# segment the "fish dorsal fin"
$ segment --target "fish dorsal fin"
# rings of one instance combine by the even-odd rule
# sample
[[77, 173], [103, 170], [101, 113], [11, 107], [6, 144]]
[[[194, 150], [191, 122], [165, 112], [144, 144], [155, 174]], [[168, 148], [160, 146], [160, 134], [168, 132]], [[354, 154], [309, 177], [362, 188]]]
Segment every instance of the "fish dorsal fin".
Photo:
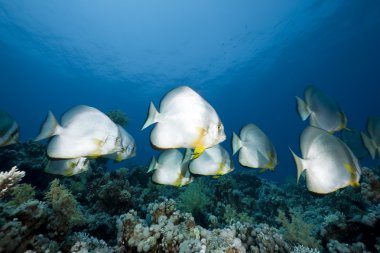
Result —
[[301, 140], [300, 144], [301, 146], [301, 152], [304, 157], [307, 157], [308, 152], [311, 145], [317, 137], [321, 136], [320, 135], [328, 133], [326, 131], [316, 127], [310, 126], [303, 131], [300, 138]]
[[104, 118], [107, 118], [107, 116], [97, 109], [96, 108], [84, 105], [79, 105], [72, 108], [63, 114], [61, 118], [61, 125], [65, 127], [69, 125], [69, 124], [77, 119], [82, 117], [84, 113], [92, 113], [91, 115], [95, 114], [100, 115], [104, 115]]

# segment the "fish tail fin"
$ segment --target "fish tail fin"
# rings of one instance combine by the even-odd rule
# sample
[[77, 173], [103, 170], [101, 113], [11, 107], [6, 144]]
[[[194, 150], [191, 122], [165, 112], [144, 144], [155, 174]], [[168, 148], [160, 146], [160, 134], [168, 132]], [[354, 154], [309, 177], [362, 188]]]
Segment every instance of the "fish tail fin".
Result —
[[242, 143], [239, 137], [234, 133], [233, 132], [232, 143], [233, 155], [242, 147]]
[[375, 142], [366, 135], [367, 134], [361, 133], [361, 136], [364, 144], [370, 154], [371, 158], [374, 159], [375, 159], [376, 153], [376, 146]]
[[299, 179], [302, 173], [305, 169], [304, 164], [304, 160], [299, 157], [289, 148], [294, 158], [296, 164], [297, 170], [297, 185], [299, 181]]
[[155, 107], [152, 101], [150, 104], [148, 115], [148, 116], [141, 130], [143, 130], [147, 127], [154, 123], [158, 122], [158, 118], [160, 114], [159, 113]]
[[157, 161], [155, 157], [153, 155], [153, 157], [150, 163], [147, 173], [148, 173], [155, 170], [157, 167]]
[[46, 119], [41, 128], [40, 134], [34, 139], [34, 141], [38, 141], [51, 137], [60, 133], [61, 127], [58, 123], [56, 119], [51, 111], [50, 110]]
[[297, 96], [296, 95], [297, 105], [297, 110], [299, 115], [302, 119], [304, 121], [308, 118], [311, 112], [307, 104], [307, 103]]

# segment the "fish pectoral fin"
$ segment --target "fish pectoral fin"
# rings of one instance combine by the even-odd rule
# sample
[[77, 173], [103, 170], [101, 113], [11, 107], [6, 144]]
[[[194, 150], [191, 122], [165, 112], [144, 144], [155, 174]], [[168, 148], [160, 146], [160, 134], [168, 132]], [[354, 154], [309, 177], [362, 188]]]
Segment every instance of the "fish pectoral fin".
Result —
[[351, 184], [350, 185], [355, 188], [356, 188], [360, 187], [360, 183], [358, 182], [351, 182]]
[[197, 159], [204, 151], [206, 149], [204, 145], [203, 146], [203, 141], [204, 137], [207, 133], [207, 130], [203, 128], [198, 128], [199, 136], [198, 134], [198, 139], [193, 142], [193, 146], [195, 146], [195, 148], [192, 156], [192, 160]]
[[215, 175], [211, 177], [214, 179], [218, 179], [223, 175]]
[[192, 156], [192, 160], [196, 159], [201, 156], [202, 153], [204, 152], [205, 148], [203, 145], [197, 145], [195, 149]]
[[346, 163], [345, 162], [344, 167], [350, 174], [354, 174], [356, 170], [355, 170], [354, 166], [348, 163]]

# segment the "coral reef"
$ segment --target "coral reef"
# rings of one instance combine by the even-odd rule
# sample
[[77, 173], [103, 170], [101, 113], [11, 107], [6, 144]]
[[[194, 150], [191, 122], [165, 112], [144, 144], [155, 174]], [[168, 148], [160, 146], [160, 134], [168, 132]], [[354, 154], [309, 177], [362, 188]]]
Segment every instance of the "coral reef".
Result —
[[21, 171], [18, 170], [16, 166], [15, 166], [8, 172], [0, 172], [0, 198], [4, 196], [8, 190], [15, 186], [18, 182], [20, 182], [23, 177], [25, 176], [25, 172]]
[[379, 190], [380, 180], [379, 171], [375, 168], [363, 168], [363, 175], [360, 188], [356, 189], [349, 187], [324, 196], [317, 196], [309, 193], [303, 185], [302, 181], [297, 185], [294, 180], [283, 185], [278, 184], [262, 179], [252, 171], [236, 171], [217, 179], [206, 177], [196, 178], [192, 184], [181, 188], [153, 184], [146, 173], [146, 168], [141, 166], [131, 166], [112, 171], [108, 171], [106, 160], [99, 159], [91, 162], [89, 171], [72, 177], [52, 176], [43, 172], [45, 154], [40, 145], [25, 143], [15, 145], [0, 149], [0, 160], [9, 165], [23, 165], [25, 172], [23, 183], [19, 184], [23, 171], [1, 172], [0, 177], [5, 186], [1, 188], [3, 196], [0, 200], [0, 252], [153, 252], [297, 252], [315, 253], [320, 252], [378, 252], [380, 248], [380, 215]]

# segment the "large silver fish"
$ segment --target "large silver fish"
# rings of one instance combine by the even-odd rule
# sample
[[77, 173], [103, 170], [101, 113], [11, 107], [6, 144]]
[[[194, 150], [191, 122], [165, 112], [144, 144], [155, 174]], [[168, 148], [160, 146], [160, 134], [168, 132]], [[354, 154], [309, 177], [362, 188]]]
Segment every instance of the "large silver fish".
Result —
[[310, 117], [310, 125], [323, 129], [329, 132], [334, 132], [346, 128], [347, 124], [347, 120], [346, 116], [342, 110], [336, 102], [331, 98], [325, 94], [320, 90], [313, 86], [308, 86], [304, 93], [304, 100], [296, 96], [297, 102], [297, 106], [298, 112], [303, 121]]
[[64, 159], [84, 157], [97, 157], [115, 153], [120, 151], [121, 143], [121, 138], [119, 134], [119, 129], [116, 124], [103, 113], [92, 107], [81, 105], [73, 108], [66, 112], [62, 117], [61, 122], [62, 126], [59, 125], [53, 114], [50, 111], [39, 135], [35, 139], [36, 141], [51, 137], [53, 136], [48, 145], [47, 152], [48, 156], [52, 158], [59, 158]]
[[150, 105], [148, 117], [142, 129], [147, 127], [152, 124], [157, 123], [150, 135], [150, 139], [153, 146], [161, 149], [182, 148], [194, 148], [193, 158], [199, 157], [204, 150], [217, 144], [225, 140], [224, 128], [222, 123], [213, 107], [197, 93], [187, 86], [181, 86], [171, 91], [164, 96], [160, 104], [160, 112], [158, 112], [152, 102]]
[[0, 111], [0, 147], [9, 145], [17, 143], [19, 139], [19, 128], [17, 122], [7, 113], [3, 111]]
[[191, 161], [189, 165], [189, 169], [191, 173], [201, 175], [215, 176], [219, 176], [224, 175], [234, 170], [234, 166], [229, 154], [222, 146], [218, 144], [210, 148], [206, 149], [204, 153], [197, 159]]
[[180, 187], [192, 183], [193, 179], [188, 169], [189, 163], [191, 157], [191, 153], [186, 153], [185, 158], [181, 152], [176, 149], [171, 149], [163, 151], [157, 161], [154, 156], [149, 166], [148, 172], [154, 171], [152, 177], [152, 181], [158, 184], [169, 185]]
[[361, 173], [361, 169], [357, 159], [345, 143], [333, 135], [319, 128], [313, 127], [307, 127], [303, 132], [301, 136], [300, 142], [302, 158], [299, 157], [292, 152], [297, 168], [297, 182], [302, 174], [305, 170], [307, 188], [309, 191], [321, 194], [326, 194], [332, 192], [350, 185], [354, 187], [358, 187]]
[[378, 157], [380, 157], [380, 117], [370, 116], [372, 117], [368, 117], [367, 124], [367, 129], [369, 136], [363, 133], [361, 133], [362, 139], [365, 146], [373, 159], [375, 159], [377, 154]]
[[81, 157], [82, 158], [66, 159], [49, 159], [49, 160], [45, 168], [45, 172], [53, 174], [56, 174], [66, 176], [70, 176], [78, 174], [87, 171], [89, 168], [89, 161], [87, 158]]
[[272, 143], [262, 130], [259, 129], [256, 125], [252, 124], [248, 124], [242, 128], [240, 132], [240, 138], [234, 132], [232, 142], [233, 154], [239, 151], [239, 163], [244, 166], [252, 168], [258, 168], [274, 170], [277, 165], [277, 154], [274, 147]]

